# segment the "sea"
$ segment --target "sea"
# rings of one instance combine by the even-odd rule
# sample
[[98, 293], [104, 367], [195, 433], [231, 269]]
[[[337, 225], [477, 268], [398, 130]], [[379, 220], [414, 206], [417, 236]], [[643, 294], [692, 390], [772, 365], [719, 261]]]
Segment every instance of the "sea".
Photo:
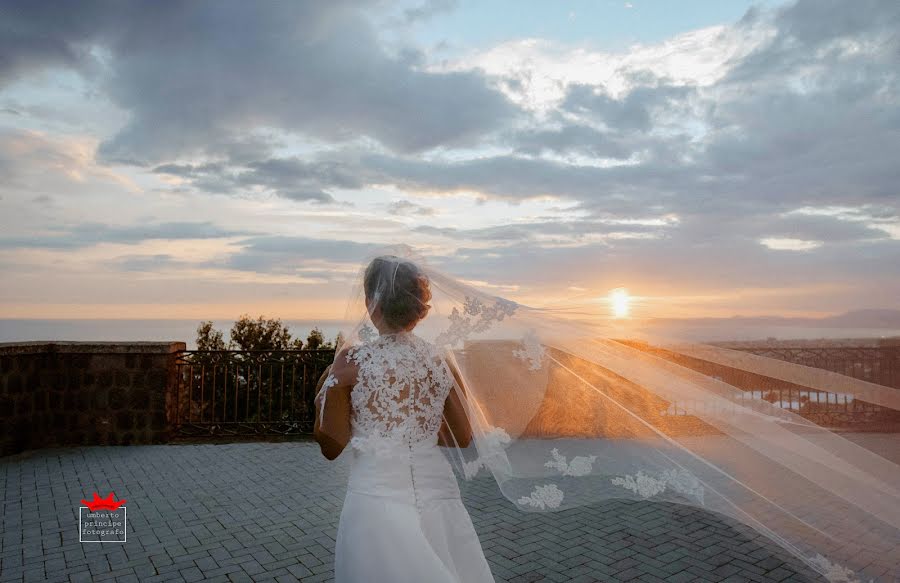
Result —
[[[196, 349], [197, 330], [201, 320], [169, 319], [0, 319], [0, 342], [39, 341], [102, 341], [106, 342], [129, 341], [185, 341], [188, 350]], [[310, 331], [317, 326], [321, 330], [326, 340], [333, 340], [345, 322], [338, 320], [281, 320], [294, 338], [299, 337], [305, 341]], [[227, 344], [234, 320], [213, 320], [214, 328], [222, 332]]]

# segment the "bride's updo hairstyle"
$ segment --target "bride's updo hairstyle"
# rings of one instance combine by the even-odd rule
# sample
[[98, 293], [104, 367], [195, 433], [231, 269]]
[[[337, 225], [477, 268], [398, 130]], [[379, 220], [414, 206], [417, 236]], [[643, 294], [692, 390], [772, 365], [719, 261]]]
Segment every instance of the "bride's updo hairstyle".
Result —
[[392, 330], [405, 330], [423, 318], [430, 308], [428, 304], [432, 296], [428, 278], [413, 262], [391, 255], [385, 255], [374, 258], [366, 269], [364, 276], [364, 289], [367, 302], [372, 302], [380, 311], [380, 315], [383, 325]]

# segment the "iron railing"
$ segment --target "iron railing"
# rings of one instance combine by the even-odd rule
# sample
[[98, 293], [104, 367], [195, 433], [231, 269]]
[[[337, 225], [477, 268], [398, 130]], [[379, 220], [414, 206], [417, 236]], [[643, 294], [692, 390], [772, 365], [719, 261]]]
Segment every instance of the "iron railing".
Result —
[[250, 350], [182, 351], [176, 358], [176, 384], [170, 414], [175, 434], [179, 436], [253, 435], [284, 435], [312, 433], [315, 416], [313, 403], [317, 381], [334, 357], [334, 349], [321, 350]]
[[869, 382], [900, 389], [900, 346], [793, 346], [771, 347], [748, 347], [734, 346], [735, 349], [766, 357], [773, 358], [807, 366], [824, 369]]
[[[885, 431], [900, 431], [900, 413], [890, 408], [864, 401], [849, 394], [832, 392], [825, 388], [805, 387], [702, 360], [669, 354], [667, 358], [724, 381], [743, 390], [737, 401], [764, 400], [823, 426]], [[728, 348], [802, 365], [836, 372], [847, 376], [900, 390], [900, 346], [742, 346], [729, 343]], [[673, 401], [665, 414], [672, 415], [689, 415], [703, 412], [708, 403]]]
[[[177, 381], [169, 414], [177, 436], [254, 435], [284, 435], [312, 433], [315, 419], [314, 401], [316, 384], [327, 366], [334, 360], [334, 349], [320, 350], [183, 351], [176, 357]], [[763, 399], [821, 425], [894, 430], [900, 429], [900, 414], [896, 411], [842, 394], [793, 385], [787, 382], [672, 353], [649, 346], [629, 343], [725, 381], [742, 390], [739, 401]], [[830, 347], [737, 347], [730, 348], [833, 371], [900, 390], [900, 346]], [[663, 415], [684, 416], [701, 415], [708, 403], [678, 401], [673, 398]]]

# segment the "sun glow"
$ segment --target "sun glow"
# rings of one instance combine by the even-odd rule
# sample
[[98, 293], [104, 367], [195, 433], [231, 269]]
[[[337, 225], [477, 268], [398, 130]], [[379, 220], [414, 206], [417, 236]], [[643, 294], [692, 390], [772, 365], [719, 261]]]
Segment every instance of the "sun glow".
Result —
[[630, 297], [626, 288], [618, 288], [610, 291], [610, 302], [612, 313], [615, 318], [627, 318], [630, 313]]

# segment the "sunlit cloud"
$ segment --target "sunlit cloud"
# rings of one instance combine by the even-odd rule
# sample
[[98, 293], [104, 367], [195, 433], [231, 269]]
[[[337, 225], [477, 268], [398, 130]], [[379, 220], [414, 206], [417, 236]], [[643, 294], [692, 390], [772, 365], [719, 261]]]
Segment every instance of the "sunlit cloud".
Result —
[[799, 251], [805, 251], [815, 249], [822, 246], [823, 241], [810, 241], [798, 239], [784, 238], [763, 238], [759, 242], [770, 249], [776, 250]]
[[613, 97], [619, 97], [636, 85], [635, 73], [650, 74], [677, 84], [700, 86], [710, 85], [720, 79], [729, 71], [731, 62], [746, 55], [773, 36], [774, 30], [767, 26], [736, 29], [726, 26], [714, 26], [677, 35], [668, 41], [654, 45], [635, 45], [622, 52], [607, 52], [579, 46], [569, 46], [545, 39], [534, 38], [511, 41], [459, 59], [431, 66], [432, 71], [452, 71], [483, 70], [498, 80], [497, 85], [509, 98], [522, 107], [544, 113], [559, 104], [571, 84], [582, 84], [602, 87]]
[[494, 284], [486, 281], [476, 280], [462, 280], [463, 283], [476, 287], [486, 289], [507, 292], [515, 292], [519, 290], [521, 286], [515, 285]]
[[93, 180], [110, 183], [123, 189], [127, 192], [140, 192], [140, 188], [132, 178], [126, 174], [95, 162], [94, 153], [99, 142], [96, 138], [89, 136], [51, 136], [44, 132], [24, 130], [13, 130], [0, 128], [0, 159], [15, 160], [16, 164], [11, 166], [2, 189], [7, 190], [12, 186], [26, 187], [35, 186], [36, 180], [44, 183], [53, 178], [61, 179], [56, 184], [63, 188], [68, 183], [70, 187], [84, 185]]
[[785, 216], [797, 215], [802, 216], [818, 216], [829, 217], [853, 223], [862, 223], [873, 229], [877, 229], [886, 233], [893, 239], [900, 239], [900, 213], [898, 209], [887, 206], [864, 205], [859, 207], [837, 206], [813, 207], [803, 207], [789, 211]]

